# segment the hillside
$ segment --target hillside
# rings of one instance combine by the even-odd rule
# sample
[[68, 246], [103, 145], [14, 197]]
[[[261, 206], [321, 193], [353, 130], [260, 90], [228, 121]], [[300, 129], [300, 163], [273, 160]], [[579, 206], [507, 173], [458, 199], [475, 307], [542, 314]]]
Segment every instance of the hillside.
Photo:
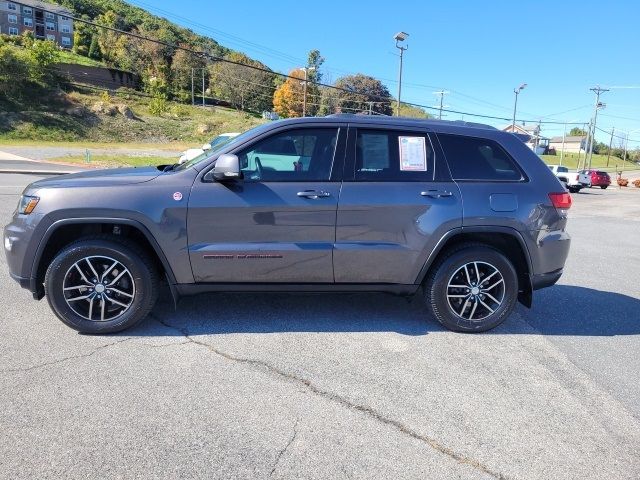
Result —
[[20, 111], [0, 112], [0, 140], [76, 141], [83, 141], [107, 143], [169, 143], [176, 142], [186, 145], [199, 145], [220, 133], [232, 131], [243, 131], [265, 121], [258, 117], [222, 107], [194, 107], [169, 101], [158, 106], [157, 101], [133, 91], [121, 90], [113, 96], [88, 89], [81, 89], [69, 93], [59, 92], [51, 93], [46, 102]]

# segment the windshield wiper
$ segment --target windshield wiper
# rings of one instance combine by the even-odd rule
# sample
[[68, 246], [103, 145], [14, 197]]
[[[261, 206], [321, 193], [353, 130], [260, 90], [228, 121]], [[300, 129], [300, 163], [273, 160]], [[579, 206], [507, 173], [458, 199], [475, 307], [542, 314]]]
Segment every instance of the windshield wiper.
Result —
[[180, 165], [180, 163], [175, 163], [171, 165], [162, 166], [164, 167], [162, 171], [165, 172], [171, 171], [175, 169], [176, 167]]

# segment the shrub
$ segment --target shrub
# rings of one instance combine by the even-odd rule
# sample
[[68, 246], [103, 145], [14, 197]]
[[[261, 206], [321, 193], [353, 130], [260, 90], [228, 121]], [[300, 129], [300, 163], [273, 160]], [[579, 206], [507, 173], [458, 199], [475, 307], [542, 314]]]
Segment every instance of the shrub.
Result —
[[617, 180], [618, 185], [622, 187], [627, 187], [628, 185], [628, 179], [619, 177]]
[[635, 187], [640, 188], [640, 179], [637, 179], [632, 182], [632, 183]]
[[149, 104], [149, 112], [153, 115], [160, 116], [168, 111], [168, 107], [166, 99], [158, 96], [152, 99]]
[[182, 119], [190, 117], [191, 113], [190, 108], [184, 105], [180, 104], [174, 104], [171, 108], [171, 113], [175, 118], [179, 118]]

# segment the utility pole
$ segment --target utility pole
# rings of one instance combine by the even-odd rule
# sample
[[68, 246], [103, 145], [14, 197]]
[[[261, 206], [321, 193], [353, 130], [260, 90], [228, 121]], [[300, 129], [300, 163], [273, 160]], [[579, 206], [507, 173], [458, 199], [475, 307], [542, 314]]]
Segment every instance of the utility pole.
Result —
[[369, 106], [369, 113], [367, 114], [371, 115], [373, 114], [372, 110], [373, 106], [373, 102], [371, 101], [368, 102]]
[[606, 166], [607, 166], [608, 168], [609, 164], [611, 153], [612, 144], [614, 135], [614, 127], [612, 127], [610, 142], [608, 151], [607, 162]]
[[304, 75], [303, 90], [303, 117], [306, 117], [307, 103], [307, 93], [308, 75], [308, 71], [311, 70], [315, 70], [315, 67], [303, 67], [298, 70], [300, 70], [304, 71], [305, 77]]
[[442, 90], [438, 92], [432, 92], [436, 95], [440, 96], [439, 106], [437, 108], [439, 109], [439, 113], [438, 118], [440, 121], [442, 118], [442, 112], [444, 105], [443, 106], [443, 101], [444, 95], [448, 94], [450, 92]]
[[623, 166], [622, 170], [624, 170], [626, 159], [628, 144], [629, 133], [627, 132], [625, 135], [625, 142], [623, 158]]
[[565, 146], [566, 134], [567, 122], [565, 121], [563, 133], [562, 147], [561, 154], [560, 162], [560, 166], [562, 166], [563, 162]]
[[518, 88], [514, 88], [514, 91], [515, 97], [513, 114], [512, 129], [512, 133], [515, 133], [516, 116], [517, 106], [517, 102], [519, 93], [527, 86], [527, 83], [522, 83]]
[[205, 104], [205, 70], [206, 69], [202, 68], [202, 105], [204, 108]]
[[[600, 95], [605, 92], [609, 91], [609, 89], [605, 89], [600, 87], [601, 86], [597, 86], [590, 89], [592, 91], [596, 94], [596, 99], [594, 107], [594, 112], [590, 128], [591, 135], [590, 136], [588, 148], [587, 153], [589, 161], [589, 169], [591, 169], [592, 163], [592, 157], [597, 120], [597, 114], [599, 109], [604, 107], [606, 105], [599, 101]], [[585, 167], [586, 165], [586, 156], [585, 158]]]
[[194, 69], [192, 66], [191, 71], [191, 90], [192, 102], [192, 106], [196, 105], [195, 104], [194, 85]]

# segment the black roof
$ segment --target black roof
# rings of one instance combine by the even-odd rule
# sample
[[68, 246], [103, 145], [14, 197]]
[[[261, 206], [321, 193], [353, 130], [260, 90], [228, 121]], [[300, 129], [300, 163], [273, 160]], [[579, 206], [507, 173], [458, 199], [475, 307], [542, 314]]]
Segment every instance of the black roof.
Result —
[[301, 123], [334, 123], [337, 121], [354, 124], [405, 126], [415, 128], [426, 128], [438, 132], [445, 132], [467, 134], [473, 134], [473, 130], [480, 135], [479, 129], [485, 136], [487, 131], [498, 132], [502, 132], [492, 126], [484, 124], [458, 120], [454, 121], [447, 120], [427, 119], [419, 119], [407, 117], [401, 117], [377, 115], [337, 114], [333, 114], [323, 117], [312, 117], [296, 118], [279, 120], [272, 123], [288, 124], [292, 123], [296, 124]]

